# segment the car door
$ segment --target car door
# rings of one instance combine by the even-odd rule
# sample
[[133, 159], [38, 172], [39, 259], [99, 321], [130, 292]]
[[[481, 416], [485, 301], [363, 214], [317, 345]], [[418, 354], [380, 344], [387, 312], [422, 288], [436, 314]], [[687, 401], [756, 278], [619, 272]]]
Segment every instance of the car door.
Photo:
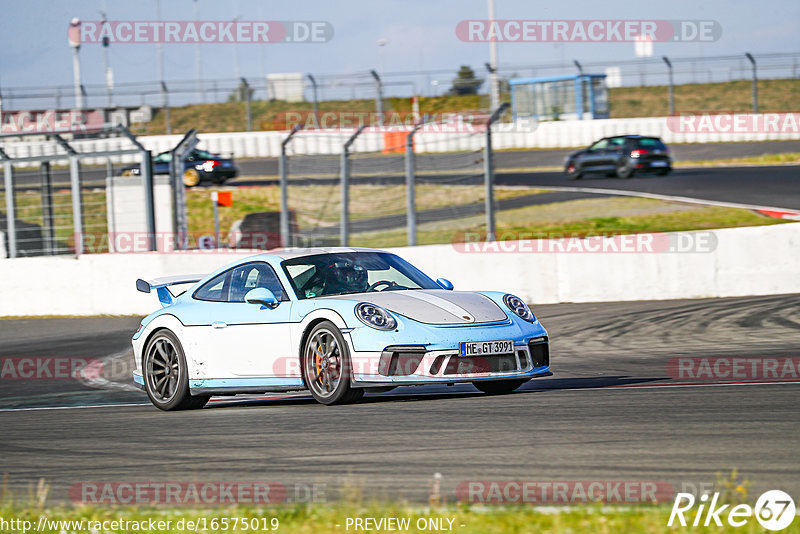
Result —
[[610, 138], [602, 159], [598, 164], [598, 170], [602, 168], [602, 170], [612, 170], [616, 169], [617, 164], [624, 154], [626, 146], [627, 139], [623, 137], [617, 137], [613, 138]]
[[[206, 374], [206, 378], [267, 377], [300, 377], [300, 368], [296, 364], [297, 356], [292, 349], [291, 329], [289, 325], [291, 303], [271, 265], [262, 261], [254, 261], [233, 268], [219, 275], [195, 291], [191, 313], [186, 314], [188, 320], [204, 328], [196, 330], [204, 360], [213, 376]], [[258, 287], [269, 288], [280, 302], [273, 310], [260, 304], [248, 304], [243, 300], [247, 292]]]
[[605, 155], [605, 150], [608, 144], [608, 139], [604, 138], [595, 143], [588, 148], [586, 153], [580, 158], [580, 164], [583, 170], [588, 171], [596, 170], [597, 166], [602, 164], [602, 159]]

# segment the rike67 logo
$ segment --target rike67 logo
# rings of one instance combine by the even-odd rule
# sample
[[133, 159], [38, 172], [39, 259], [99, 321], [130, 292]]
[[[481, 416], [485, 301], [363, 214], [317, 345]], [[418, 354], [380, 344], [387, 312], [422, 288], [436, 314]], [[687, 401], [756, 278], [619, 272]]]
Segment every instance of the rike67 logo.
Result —
[[682, 526], [719, 526], [740, 527], [744, 526], [754, 517], [763, 528], [770, 531], [778, 531], [787, 528], [793, 521], [796, 515], [796, 508], [793, 499], [786, 492], [779, 490], [770, 490], [761, 495], [754, 506], [743, 504], [732, 505], [719, 503], [719, 493], [714, 493], [711, 497], [707, 494], [701, 495], [698, 500], [691, 493], [677, 493], [667, 525], [671, 527], [677, 523]]

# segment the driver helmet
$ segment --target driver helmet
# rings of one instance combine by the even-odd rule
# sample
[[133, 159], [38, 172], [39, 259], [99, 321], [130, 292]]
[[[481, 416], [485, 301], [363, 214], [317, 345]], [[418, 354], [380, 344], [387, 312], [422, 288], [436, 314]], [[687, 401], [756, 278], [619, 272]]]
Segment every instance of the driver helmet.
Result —
[[327, 276], [326, 293], [362, 292], [368, 290], [368, 273], [362, 266], [349, 262], [335, 262], [326, 269]]

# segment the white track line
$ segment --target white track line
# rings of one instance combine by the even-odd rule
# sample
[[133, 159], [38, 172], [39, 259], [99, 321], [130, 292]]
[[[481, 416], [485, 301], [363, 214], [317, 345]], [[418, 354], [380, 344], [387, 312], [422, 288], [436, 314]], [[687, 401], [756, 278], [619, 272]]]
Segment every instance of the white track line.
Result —
[[618, 196], [628, 196], [648, 198], [686, 203], [707, 205], [712, 206], [737, 208], [760, 211], [760, 210], [786, 212], [792, 213], [800, 215], [800, 211], [793, 209], [764, 206], [699, 199], [695, 198], [634, 191], [613, 189], [606, 189], [586, 187], [558, 186], [541, 185], [532, 187], [539, 189], [583, 192], [601, 194], [610, 194]]

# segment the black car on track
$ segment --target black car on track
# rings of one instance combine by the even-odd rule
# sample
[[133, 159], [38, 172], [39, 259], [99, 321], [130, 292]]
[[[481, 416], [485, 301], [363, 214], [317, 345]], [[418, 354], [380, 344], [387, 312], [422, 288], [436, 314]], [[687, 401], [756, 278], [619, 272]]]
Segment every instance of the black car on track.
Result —
[[[204, 181], [209, 181], [215, 184], [220, 184], [239, 175], [233, 159], [223, 157], [203, 150], [195, 149], [186, 156], [182, 170], [184, 184], [188, 187], [192, 187]], [[166, 151], [153, 157], [153, 175], [169, 174], [169, 164], [172, 152]], [[121, 174], [125, 176], [138, 176], [140, 172], [140, 165], [131, 165], [122, 169]]]
[[569, 155], [565, 162], [565, 174], [572, 179], [579, 179], [588, 173], [597, 173], [624, 178], [628, 178], [639, 173], [653, 172], [659, 175], [667, 175], [672, 169], [672, 161], [669, 148], [657, 137], [634, 135], [625, 135], [603, 138], [586, 148]]

